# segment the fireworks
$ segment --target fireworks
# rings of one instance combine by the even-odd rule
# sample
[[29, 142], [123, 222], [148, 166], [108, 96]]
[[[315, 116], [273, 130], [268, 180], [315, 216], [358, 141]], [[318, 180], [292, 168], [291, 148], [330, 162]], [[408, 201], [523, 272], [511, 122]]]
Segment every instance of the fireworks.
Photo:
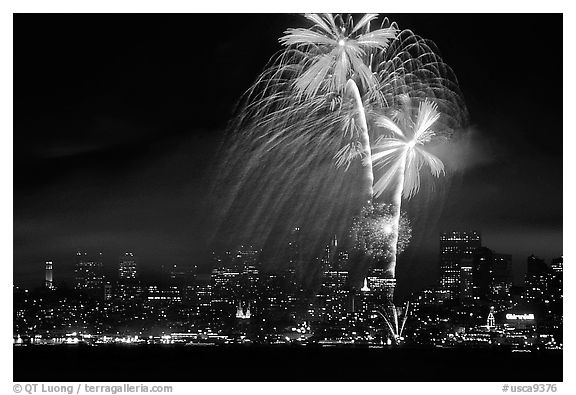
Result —
[[[437, 106], [426, 99], [424, 102], [419, 103], [418, 112], [414, 121], [410, 120], [409, 115], [395, 116], [396, 120], [401, 118], [403, 122], [396, 122], [385, 116], [378, 118], [376, 124], [392, 132], [392, 135], [384, 135], [377, 140], [373, 147], [375, 152], [372, 156], [373, 164], [383, 169], [383, 173], [379, 178], [374, 187], [376, 197], [389, 188], [392, 181], [398, 179], [400, 193], [408, 200], [418, 192], [420, 185], [420, 171], [423, 165], [427, 165], [434, 176], [438, 177], [445, 172], [443, 163], [436, 157], [425, 150], [424, 146], [438, 136], [432, 129], [436, 121], [440, 118], [440, 114], [437, 110]], [[399, 124], [405, 124], [403, 131]]]
[[[351, 195], [346, 192], [344, 173], [355, 161], [363, 166], [356, 176], [362, 185], [359, 189], [364, 204], [374, 217], [364, 225], [374, 228], [364, 236], [367, 254], [376, 256], [386, 251], [393, 272], [396, 262], [396, 257], [406, 244], [402, 229], [410, 227], [400, 210], [402, 194], [408, 199], [418, 192], [422, 166], [428, 165], [434, 177], [444, 173], [444, 167], [440, 160], [424, 150], [424, 145], [449, 136], [466, 122], [467, 114], [454, 73], [441, 59], [434, 44], [384, 19], [379, 28], [372, 28], [378, 15], [368, 13], [355, 24], [352, 18], [329, 14], [307, 14], [306, 19], [312, 24], [307, 28], [288, 29], [280, 40], [283, 47], [243, 97], [236, 116], [229, 128], [229, 139], [221, 152], [222, 164], [216, 177], [214, 195], [224, 197], [217, 207], [222, 217], [236, 218], [242, 232], [252, 232], [265, 241], [284, 232], [277, 229], [282, 221], [287, 229], [295, 224], [285, 221], [287, 217], [300, 225], [308, 222], [316, 232], [335, 234], [347, 221], [346, 216], [357, 211], [353, 208], [342, 209]], [[380, 205], [373, 200], [382, 198], [384, 191], [391, 191], [392, 199]], [[220, 227], [230, 230], [230, 226], [222, 221]]]
[[282, 44], [298, 51], [298, 55], [302, 55], [298, 62], [303, 71], [295, 78], [294, 85], [299, 95], [303, 95], [308, 99], [315, 96], [319, 93], [334, 93], [342, 95], [345, 87], [350, 78], [355, 75], [363, 86], [367, 87], [378, 95], [378, 83], [376, 75], [372, 73], [371, 66], [365, 58], [376, 52], [386, 50], [390, 41], [396, 37], [398, 29], [393, 26], [389, 26], [374, 30], [370, 30], [370, 22], [377, 18], [377, 14], [366, 14], [356, 25], [350, 15], [345, 23], [340, 15], [322, 14], [307, 14], [306, 18], [315, 24], [308, 29], [299, 28], [295, 29], [288, 29], [280, 40]]
[[[393, 251], [391, 245], [396, 233], [396, 223], [394, 213], [394, 208], [391, 204], [375, 203], [370, 205], [366, 205], [354, 222], [351, 233], [355, 247], [366, 254], [375, 259], [384, 258], [389, 258]], [[402, 212], [399, 223], [398, 240], [396, 252], [398, 254], [402, 253], [409, 244], [411, 237], [411, 231], [410, 222], [405, 212]]]
[[403, 339], [402, 335], [405, 327], [406, 322], [408, 317], [410, 304], [407, 301], [404, 307], [390, 306], [386, 309], [379, 310], [375, 310], [372, 312], [377, 314], [377, 316], [373, 316], [374, 318], [378, 316], [383, 319], [390, 335], [395, 344], [401, 343]]

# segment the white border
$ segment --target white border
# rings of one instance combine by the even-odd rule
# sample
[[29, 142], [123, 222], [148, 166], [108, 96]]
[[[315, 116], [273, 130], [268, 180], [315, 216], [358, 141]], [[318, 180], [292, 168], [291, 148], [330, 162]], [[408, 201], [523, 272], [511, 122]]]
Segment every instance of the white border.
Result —
[[[564, 222], [564, 253], [567, 263], [565, 270], [565, 331], [564, 382], [558, 385], [559, 393], [575, 393], [575, 381], [567, 367], [575, 366], [573, 356], [573, 343], [569, 335], [574, 328], [573, 293], [570, 286], [574, 283], [573, 262], [575, 258], [572, 226], [575, 212], [572, 202], [576, 201], [574, 190], [574, 156], [569, 148], [574, 147], [574, 124], [570, 121], [574, 111], [574, 37], [574, 6], [568, 1], [484, 0], [479, 2], [433, 1], [359, 2], [292, 0], [284, 3], [256, 1], [234, 1], [202, 2], [169, 0], [157, 1], [129, 1], [111, 0], [89, 1], [48, 1], [44, 0], [28, 1], [11, 1], [3, 4], [0, 22], [0, 37], [2, 58], [0, 118], [2, 125], [1, 164], [0, 169], [3, 185], [1, 218], [2, 222], [2, 235], [0, 242], [3, 264], [10, 267], [10, 276], [3, 276], [1, 301], [2, 315], [6, 318], [0, 335], [3, 340], [2, 375], [4, 388], [3, 393], [12, 393], [12, 346], [9, 340], [12, 336], [11, 319], [12, 315], [13, 197], [12, 76], [12, 13], [103, 12], [241, 12], [315, 12], [329, 10], [352, 12], [357, 11], [363, 12], [378, 11], [383, 13], [476, 12], [534, 12], [541, 13], [564, 12], [564, 91], [563, 95], [564, 139]], [[234, 383], [172, 383], [175, 389], [173, 393], [186, 394], [194, 391], [221, 392], [243, 394], [268, 393], [272, 391], [276, 394], [315, 393], [348, 394], [359, 391], [375, 391], [380, 394], [386, 391], [425, 393], [489, 394], [502, 392], [500, 383], [266, 383], [239, 384]], [[543, 25], [541, 31], [519, 32], [528, 41], [532, 35], [547, 34], [547, 27]], [[535, 49], [533, 56], [546, 56], [546, 49]], [[532, 100], [560, 100], [560, 98], [528, 98]], [[490, 25], [487, 17], [487, 29], [498, 28]], [[552, 41], [560, 37], [550, 37]]]

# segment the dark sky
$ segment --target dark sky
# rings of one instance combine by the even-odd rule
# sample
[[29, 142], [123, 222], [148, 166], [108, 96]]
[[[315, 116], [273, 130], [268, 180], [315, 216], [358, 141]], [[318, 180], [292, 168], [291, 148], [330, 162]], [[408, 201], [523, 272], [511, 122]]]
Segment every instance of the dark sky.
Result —
[[[123, 250], [135, 251], [144, 270], [158, 269], [163, 264], [207, 264], [206, 234], [209, 175], [235, 104], [280, 46], [277, 40], [287, 27], [308, 26], [299, 15], [171, 15], [153, 15], [15, 15], [14, 21], [14, 282], [40, 285], [44, 260], [53, 259], [56, 281], [71, 271], [75, 250], [103, 251], [105, 264], [112, 268]], [[437, 276], [438, 232], [451, 229], [473, 229], [481, 231], [485, 245], [501, 253], [513, 254], [516, 280], [520, 280], [526, 257], [532, 253], [548, 259], [562, 254], [562, 15], [496, 14], [409, 15], [387, 15], [401, 26], [436, 42], [445, 61], [456, 71], [472, 120], [463, 146], [453, 164], [458, 170], [441, 202], [433, 202], [434, 219], [416, 231], [415, 243], [398, 268], [399, 287], [413, 290], [431, 284]]]

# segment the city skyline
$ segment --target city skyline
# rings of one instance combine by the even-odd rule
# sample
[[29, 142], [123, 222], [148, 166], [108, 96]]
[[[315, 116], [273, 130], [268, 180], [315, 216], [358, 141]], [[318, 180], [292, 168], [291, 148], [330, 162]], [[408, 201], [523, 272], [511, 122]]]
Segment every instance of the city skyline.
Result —
[[[116, 282], [102, 277], [98, 258], [79, 252], [74, 287], [53, 287], [51, 283], [33, 290], [14, 286], [14, 345], [36, 347], [46, 345], [156, 345], [228, 347], [295, 345], [314, 347], [388, 348], [392, 347], [485, 350], [493, 352], [535, 352], [563, 350], [563, 257], [556, 259], [549, 265], [534, 256], [527, 257], [524, 285], [513, 287], [508, 258], [479, 245], [478, 233], [451, 232], [442, 235], [442, 254], [446, 262], [460, 261], [457, 268], [459, 275], [451, 276], [452, 265], [446, 266], [449, 282], [440, 281], [436, 287], [412, 293], [406, 301], [394, 307], [396, 318], [392, 319], [382, 302], [394, 288], [396, 281], [388, 277], [384, 268], [377, 265], [368, 271], [361, 288], [351, 283], [349, 275], [353, 267], [351, 256], [339, 247], [336, 238], [327, 246], [318, 263], [322, 266], [319, 285], [312, 293], [298, 284], [296, 271], [301, 245], [296, 245], [287, 254], [288, 266], [280, 273], [264, 272], [259, 262], [260, 251], [248, 246], [214, 256], [214, 267], [207, 278], [199, 279], [196, 272], [174, 267], [152, 281], [139, 281], [133, 253], [120, 256], [120, 268]], [[46, 264], [46, 276], [51, 276], [51, 265]]]
[[[238, 245], [234, 248], [217, 252], [213, 251], [210, 262], [199, 267], [193, 264], [185, 265], [161, 265], [154, 270], [146, 269], [142, 270], [137, 254], [130, 251], [121, 253], [113, 257], [104, 257], [102, 253], [97, 251], [88, 252], [79, 250], [74, 253], [74, 259], [70, 259], [61, 266], [57, 265], [56, 279], [54, 279], [54, 262], [48, 259], [43, 262], [44, 268], [42, 284], [37, 281], [19, 282], [15, 281], [14, 285], [27, 287], [32, 289], [47, 286], [49, 280], [51, 285], [64, 284], [73, 287], [76, 282], [75, 274], [78, 263], [84, 260], [91, 262], [98, 262], [101, 266], [103, 281], [113, 281], [135, 279], [141, 280], [145, 283], [152, 283], [157, 280], [157, 275], [169, 276], [175, 269], [188, 273], [193, 273], [202, 277], [209, 276], [215, 268], [220, 267], [215, 257], [224, 255], [236, 251], [242, 251], [246, 248], [254, 249], [253, 246]], [[503, 254], [482, 242], [483, 233], [475, 231], [458, 231], [442, 232], [439, 236], [438, 262], [436, 263], [438, 275], [423, 287], [402, 287], [399, 296], [403, 299], [426, 288], [435, 287], [446, 292], [450, 289], [450, 283], [459, 282], [461, 266], [467, 264], [462, 258], [469, 259], [476, 250], [487, 250], [499, 257], [505, 257], [508, 262], [511, 285], [518, 286], [523, 286], [527, 274], [526, 261], [529, 257], [543, 258], [536, 254], [525, 257], [517, 257], [520, 268], [513, 266], [512, 256], [508, 254]], [[445, 260], [446, 244], [451, 245], [458, 245], [460, 237], [464, 237], [468, 240], [467, 234], [474, 238], [474, 243], [465, 248], [466, 253], [452, 251], [446, 267]], [[267, 265], [262, 262], [261, 249], [257, 248], [258, 254], [258, 259], [255, 264], [260, 270], [265, 269]], [[562, 253], [550, 259], [541, 259], [550, 266], [556, 259], [562, 259]], [[323, 266], [328, 264], [322, 256], [315, 257]], [[350, 281], [358, 285], [357, 277], [353, 276]], [[273, 270], [269, 273], [282, 273], [284, 269]], [[350, 252], [346, 249], [338, 249], [346, 254]], [[288, 265], [291, 258], [283, 257]], [[457, 237], [456, 241], [451, 241], [453, 237]]]
[[[217, 31], [216, 44], [200, 64], [194, 54], [186, 51], [192, 36], [167, 19], [161, 19], [160, 37], [145, 34], [146, 17], [130, 19], [130, 28], [110, 15], [109, 31], [95, 35], [89, 27], [95, 20], [87, 16], [80, 22], [63, 19], [64, 23], [37, 35], [44, 22], [40, 18], [32, 25], [20, 24], [15, 16], [15, 85], [22, 88], [15, 90], [14, 189], [14, 280], [35, 281], [46, 260], [54, 261], [55, 271], [77, 248], [103, 252], [104, 256], [114, 256], [125, 250], [135, 251], [144, 269], [151, 271], [162, 265], [208, 265], [210, 250], [205, 231], [211, 219], [202, 216], [208, 194], [209, 169], [236, 101], [279, 47], [277, 39], [285, 28], [302, 24], [300, 15], [247, 15], [241, 29], [256, 42], [251, 46], [236, 46], [233, 39]], [[472, 123], [460, 148], [466, 157], [447, 157], [448, 162], [459, 170], [445, 192], [430, 202], [427, 216], [417, 202], [407, 208], [410, 214], [424, 219], [415, 224], [413, 244], [401, 259], [398, 271], [399, 287], [422, 288], [437, 270], [437, 235], [443, 230], [470, 228], [481, 230], [486, 246], [496, 251], [512, 255], [517, 269], [532, 252], [548, 261], [562, 254], [562, 164], [561, 144], [553, 144], [554, 139], [538, 139], [541, 130], [561, 136], [561, 108], [548, 101], [533, 103], [522, 99], [530, 94], [535, 97], [560, 97], [561, 83], [527, 85], [533, 69], [516, 67], [516, 58], [489, 32], [487, 37], [476, 32], [484, 22], [478, 15], [441, 16], [447, 23], [432, 23], [423, 15], [387, 15], [401, 25], [435, 41], [445, 59], [454, 67], [470, 111]], [[529, 30], [548, 18], [551, 28], [561, 27], [561, 15], [492, 16], [496, 25], [505, 24], [513, 30]], [[535, 36], [536, 42], [515, 42], [517, 53], [528, 53], [533, 45], [561, 45]], [[535, 60], [531, 67], [561, 69], [561, 56]], [[48, 56], [55, 59], [38, 73], [28, 68], [36, 63], [29, 56]], [[240, 57], [248, 59], [230, 70], [227, 64]], [[201, 78], [211, 73], [229, 75], [226, 79]], [[234, 16], [220, 15], [223, 24], [233, 22]], [[547, 113], [545, 119], [532, 119], [531, 113]], [[136, 41], [130, 33], [133, 28], [143, 33]], [[142, 82], [151, 74], [160, 77], [146, 84]], [[71, 27], [80, 33], [72, 36], [63, 33]], [[485, 58], [482, 53], [492, 53], [497, 62]], [[21, 47], [34, 49], [22, 53]], [[202, 17], [196, 23], [208, 23]], [[202, 92], [202, 100], [194, 92]]]

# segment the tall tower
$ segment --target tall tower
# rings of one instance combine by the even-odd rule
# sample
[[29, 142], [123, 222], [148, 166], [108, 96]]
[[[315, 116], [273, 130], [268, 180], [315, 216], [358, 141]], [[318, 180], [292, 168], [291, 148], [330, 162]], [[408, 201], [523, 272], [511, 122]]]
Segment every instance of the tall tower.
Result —
[[102, 258], [102, 253], [98, 253], [95, 257], [91, 258], [86, 252], [78, 251], [76, 255], [77, 259], [74, 276], [75, 276], [75, 284], [74, 288], [82, 291], [99, 295], [103, 295], [104, 284], [104, 280]]
[[119, 279], [118, 283], [117, 294], [121, 300], [127, 301], [136, 299], [141, 295], [142, 289], [138, 277], [136, 257], [132, 252], [126, 252], [119, 257]]
[[525, 280], [525, 297], [527, 302], [532, 303], [539, 303], [543, 301], [548, 293], [548, 288], [551, 270], [543, 260], [531, 255], [527, 260], [527, 270]]
[[472, 257], [473, 252], [481, 246], [481, 236], [479, 232], [473, 231], [468, 232], [453, 231], [440, 234], [440, 297], [443, 299], [448, 299], [452, 300], [456, 298], [460, 285], [460, 261], [464, 258]]
[[552, 259], [551, 270], [550, 298], [553, 303], [556, 302], [562, 303], [563, 295], [563, 257]]
[[290, 277], [290, 281], [295, 280], [296, 272], [300, 270], [300, 265], [302, 257], [302, 248], [301, 241], [302, 236], [300, 227], [294, 227], [290, 232], [289, 237], [287, 254], [288, 252], [288, 260], [287, 273]]
[[502, 299], [510, 299], [510, 290], [512, 286], [512, 255], [508, 254], [494, 254], [494, 266], [493, 279], [492, 292], [493, 296]]
[[485, 301], [491, 299], [494, 280], [494, 255], [493, 251], [485, 247], [482, 247], [473, 252], [473, 273], [474, 293], [475, 299]]
[[474, 295], [473, 290], [473, 262], [474, 262], [472, 257], [466, 257], [461, 259], [460, 264], [460, 272], [459, 297], [462, 304], [468, 305], [473, 303], [473, 299]]
[[132, 252], [126, 252], [120, 257], [119, 262], [119, 279], [124, 280], [136, 279], [137, 275], [137, 271], [136, 258]]
[[53, 282], [53, 262], [51, 261], [46, 261], [45, 264], [45, 287], [49, 289], [54, 289]]

